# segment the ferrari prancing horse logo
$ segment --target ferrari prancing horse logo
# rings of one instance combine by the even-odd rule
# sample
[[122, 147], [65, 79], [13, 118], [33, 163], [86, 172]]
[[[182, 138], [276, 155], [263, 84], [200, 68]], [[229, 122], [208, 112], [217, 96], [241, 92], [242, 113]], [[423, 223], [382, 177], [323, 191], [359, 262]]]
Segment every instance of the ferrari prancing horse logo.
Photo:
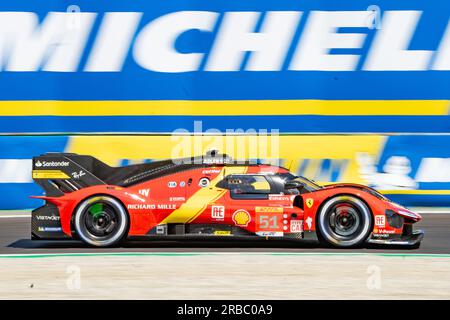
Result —
[[308, 208], [311, 208], [313, 206], [314, 200], [311, 198], [307, 198], [306, 200], [306, 204]]

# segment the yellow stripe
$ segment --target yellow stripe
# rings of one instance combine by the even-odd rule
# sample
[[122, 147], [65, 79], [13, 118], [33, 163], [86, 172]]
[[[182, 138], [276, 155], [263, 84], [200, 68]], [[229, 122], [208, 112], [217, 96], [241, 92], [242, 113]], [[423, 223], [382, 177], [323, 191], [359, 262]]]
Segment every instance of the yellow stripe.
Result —
[[240, 166], [236, 167], [224, 167], [215, 179], [211, 180], [210, 187], [202, 188], [199, 190], [177, 209], [175, 210], [161, 222], [161, 224], [172, 223], [187, 223], [194, 220], [204, 211], [207, 206], [220, 198], [227, 191], [214, 186], [226, 175], [237, 173], [245, 173], [248, 168], [244, 166]]
[[[223, 190], [217, 194], [217, 196], [210, 200], [209, 203], [207, 203], [194, 215], [188, 220], [188, 224], [189, 223], [196, 219], [207, 207], [210, 203], [213, 203], [222, 197], [226, 192], [226, 190]], [[220, 180], [219, 178], [219, 180], [214, 183], [216, 183]]]
[[60, 116], [110, 116], [133, 115], [208, 115], [212, 116], [229, 115], [445, 115], [449, 114], [449, 100], [443, 100], [243, 100], [209, 101], [193, 101], [175, 100], [171, 101], [159, 100], [150, 100], [148, 101], [0, 101], [0, 116], [43, 116], [47, 115]]

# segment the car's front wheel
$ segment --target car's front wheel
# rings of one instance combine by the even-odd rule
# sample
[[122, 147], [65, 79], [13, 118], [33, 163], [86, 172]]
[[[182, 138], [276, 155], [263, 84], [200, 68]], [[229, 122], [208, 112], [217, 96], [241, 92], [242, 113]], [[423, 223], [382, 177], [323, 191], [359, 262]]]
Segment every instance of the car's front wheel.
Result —
[[372, 215], [366, 204], [361, 200], [354, 196], [340, 195], [327, 200], [318, 213], [317, 220], [319, 239], [328, 244], [338, 247], [353, 247], [358, 246], [365, 242], [371, 232], [372, 220]]
[[129, 220], [127, 212], [121, 203], [116, 199], [109, 196], [100, 195], [91, 197], [80, 203], [74, 214], [74, 225], [76, 233], [82, 241], [90, 245], [100, 247], [106, 247], [116, 245], [122, 241], [127, 236]]

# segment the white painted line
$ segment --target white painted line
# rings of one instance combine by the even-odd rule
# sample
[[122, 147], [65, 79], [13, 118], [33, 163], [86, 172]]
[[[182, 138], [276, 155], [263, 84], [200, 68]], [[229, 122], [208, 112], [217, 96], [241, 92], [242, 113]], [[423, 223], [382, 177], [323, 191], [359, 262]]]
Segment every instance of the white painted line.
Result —
[[409, 207], [410, 210], [417, 213], [422, 214], [450, 214], [450, 208], [446, 207]]
[[450, 214], [450, 211], [431, 211], [433, 212], [427, 211], [416, 211], [412, 210], [412, 211], [417, 213], [421, 215], [436, 214]]
[[450, 258], [450, 254], [444, 253], [406, 253], [366, 252], [343, 252], [336, 249], [336, 252], [279, 252], [275, 251], [271, 252], [212, 252], [198, 252], [194, 251], [178, 252], [128, 252], [91, 252], [45, 253], [15, 254], [0, 254], [0, 258], [35, 258], [58, 257], [72, 257], [77, 258], [90, 256], [94, 257], [98, 256], [103, 257], [109, 256], [113, 257], [142, 256], [142, 257], [149, 256], [205, 256], [212, 255], [223, 256], [232, 255], [271, 256], [363, 256], [372, 257], [376, 256], [385, 257], [393, 257], [430, 258], [435, 257]]
[[31, 218], [31, 215], [0, 215], [0, 218]]
[[25, 210], [0, 210], [0, 218], [31, 218], [31, 214], [32, 210], [27, 209]]

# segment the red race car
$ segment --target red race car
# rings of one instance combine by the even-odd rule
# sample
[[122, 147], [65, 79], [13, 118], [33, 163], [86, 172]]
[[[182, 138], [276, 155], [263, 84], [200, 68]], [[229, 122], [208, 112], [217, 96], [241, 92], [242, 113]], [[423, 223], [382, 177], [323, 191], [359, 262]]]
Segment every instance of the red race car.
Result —
[[374, 189], [359, 184], [337, 184], [321, 186], [306, 178], [295, 176], [283, 167], [234, 161], [230, 157], [209, 151], [205, 156], [152, 162], [121, 167], [111, 167], [91, 156], [63, 153], [49, 153], [33, 158], [33, 178], [45, 191], [45, 196], [34, 196], [45, 201], [45, 205], [32, 211], [32, 239], [80, 239], [89, 245], [103, 247], [116, 245], [127, 238], [165, 239], [226, 237], [238, 239], [262, 237], [266, 239], [317, 240], [336, 247], [353, 247], [371, 243], [418, 246], [423, 237], [423, 231], [413, 231], [412, 225], [420, 220], [421, 216], [389, 200]]

